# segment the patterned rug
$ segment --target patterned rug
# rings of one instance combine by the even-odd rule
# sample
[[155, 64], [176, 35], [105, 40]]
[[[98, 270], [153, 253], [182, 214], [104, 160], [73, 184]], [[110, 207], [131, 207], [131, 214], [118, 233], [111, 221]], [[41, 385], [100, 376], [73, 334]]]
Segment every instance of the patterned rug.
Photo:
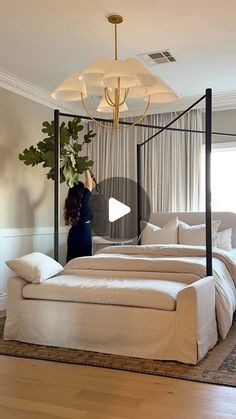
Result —
[[206, 356], [197, 366], [188, 365], [177, 362], [161, 361], [152, 360], [122, 356], [79, 350], [48, 346], [30, 344], [13, 341], [4, 341], [2, 337], [5, 320], [5, 318], [0, 318], [0, 354], [5, 355], [51, 361], [85, 365], [108, 368], [136, 372], [195, 381], [231, 386], [236, 387], [236, 320], [234, 323], [228, 335], [226, 340], [221, 340]]

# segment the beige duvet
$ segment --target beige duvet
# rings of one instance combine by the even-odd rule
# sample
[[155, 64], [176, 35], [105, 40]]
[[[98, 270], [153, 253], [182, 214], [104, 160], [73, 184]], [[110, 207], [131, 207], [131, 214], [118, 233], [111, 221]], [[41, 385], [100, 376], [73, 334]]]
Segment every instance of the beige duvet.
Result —
[[[68, 274], [79, 275], [85, 271], [89, 272], [91, 276], [98, 275], [102, 278], [123, 278], [121, 277], [136, 278], [142, 276], [143, 280], [147, 279], [183, 282], [188, 284], [206, 276], [206, 267], [205, 248], [202, 247], [177, 245], [142, 245], [138, 246], [115, 246], [107, 247], [91, 257], [76, 258], [67, 263], [62, 275]], [[233, 313], [236, 308], [236, 260], [225, 252], [214, 248], [213, 253], [213, 275], [215, 280], [216, 298], [216, 309], [217, 321], [220, 337], [225, 338], [232, 324]]]

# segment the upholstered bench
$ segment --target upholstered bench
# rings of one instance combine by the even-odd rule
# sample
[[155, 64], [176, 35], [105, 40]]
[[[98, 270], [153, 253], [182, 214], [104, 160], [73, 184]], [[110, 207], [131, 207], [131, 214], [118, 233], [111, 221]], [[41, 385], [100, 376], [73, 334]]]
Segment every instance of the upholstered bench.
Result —
[[59, 275], [40, 284], [31, 284], [19, 277], [11, 277], [8, 282], [8, 295], [7, 318], [4, 333], [4, 339], [16, 340], [38, 344], [42, 344], [147, 358], [170, 360], [177, 360], [182, 362], [196, 364], [217, 341], [217, 333], [215, 315], [215, 290], [213, 278], [208, 276], [189, 285], [180, 282], [142, 279], [116, 279], [86, 278], [70, 275]]

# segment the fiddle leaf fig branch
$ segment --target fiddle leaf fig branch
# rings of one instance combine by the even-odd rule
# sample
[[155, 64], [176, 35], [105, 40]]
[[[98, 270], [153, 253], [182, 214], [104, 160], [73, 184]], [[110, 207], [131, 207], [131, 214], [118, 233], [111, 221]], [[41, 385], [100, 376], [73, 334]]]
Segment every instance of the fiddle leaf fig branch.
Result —
[[[82, 173], [93, 166], [93, 161], [86, 156], [81, 155], [85, 144], [89, 144], [96, 135], [92, 130], [90, 130], [82, 136], [83, 140], [81, 140], [81, 132], [84, 128], [80, 118], [75, 118], [67, 123], [62, 122], [60, 126], [60, 183], [66, 182], [69, 187], [71, 187], [78, 182]], [[54, 179], [54, 121], [44, 121], [42, 131], [46, 136], [43, 140], [39, 141], [35, 146], [30, 146], [27, 150], [27, 148], [19, 155], [19, 159], [29, 166], [34, 166], [42, 163], [43, 167], [51, 169], [46, 174], [48, 179]]]

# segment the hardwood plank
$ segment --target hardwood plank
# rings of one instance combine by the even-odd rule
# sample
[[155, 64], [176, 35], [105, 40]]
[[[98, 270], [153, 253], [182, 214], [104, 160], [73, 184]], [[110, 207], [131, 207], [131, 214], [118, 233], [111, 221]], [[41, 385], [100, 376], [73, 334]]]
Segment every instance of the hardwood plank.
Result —
[[115, 416], [108, 414], [109, 415], [103, 414], [96, 414], [96, 413], [94, 414], [90, 412], [88, 413], [86, 413], [85, 416], [82, 417], [82, 419], [128, 419], [128, 417], [126, 417], [126, 418], [115, 415]]
[[95, 401], [99, 400], [100, 403], [105, 402], [112, 403], [113, 406], [117, 406], [118, 407], [124, 405], [130, 407], [134, 407], [136, 408], [141, 405], [144, 401], [144, 399], [139, 399], [141, 398], [131, 396], [131, 395], [127, 396], [119, 394], [114, 393], [114, 388], [113, 390], [112, 388], [113, 392], [103, 392], [99, 390], [95, 390], [83, 389], [77, 395], [77, 397], [81, 400]]
[[184, 419], [236, 419], [236, 388], [212, 385], [161, 377], [108, 369], [35, 360], [4, 356], [0, 356], [0, 418], [9, 419], [52, 419], [56, 418], [87, 419], [163, 419], [167, 418]]
[[51, 404], [46, 404], [42, 403], [34, 402], [24, 399], [2, 396], [0, 393], [0, 404], [1, 408], [9, 408], [12, 410], [20, 412], [18, 413], [23, 413], [24, 417], [29, 413], [31, 416], [30, 417], [38, 416], [40, 418], [46, 418], [50, 419], [59, 418], [64, 418], [79, 419], [84, 417], [85, 412], [78, 409], [65, 408], [60, 406], [58, 406]]

